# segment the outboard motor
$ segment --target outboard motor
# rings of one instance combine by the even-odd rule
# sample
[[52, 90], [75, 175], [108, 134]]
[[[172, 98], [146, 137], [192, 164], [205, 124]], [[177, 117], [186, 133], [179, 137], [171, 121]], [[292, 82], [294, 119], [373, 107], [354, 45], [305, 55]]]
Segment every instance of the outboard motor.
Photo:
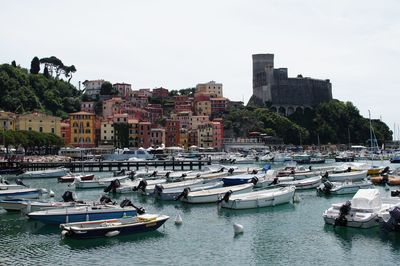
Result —
[[318, 192], [321, 192], [326, 194], [330, 194], [332, 187], [333, 189], [333, 184], [329, 181], [325, 181], [325, 183], [324, 181], [322, 185], [323, 185], [322, 189], [321, 187], [318, 188]]
[[152, 171], [154, 172], [150, 174], [149, 177], [156, 177], [158, 172], [159, 171]]
[[385, 167], [381, 172], [380, 175], [383, 176], [384, 174], [388, 174], [390, 169], [390, 167], [389, 166]]
[[273, 185], [277, 185], [279, 182], [279, 178], [277, 177], [275, 177], [271, 183], [267, 185], [269, 186]]
[[66, 202], [74, 202], [77, 200], [75, 200], [73, 192], [69, 191], [65, 191], [62, 196], [63, 201]]
[[310, 165], [308, 169], [311, 171], [312, 170], [312, 166]]
[[391, 191], [391, 196], [394, 197], [400, 197], [400, 190], [395, 190]]
[[388, 232], [395, 231], [400, 231], [400, 209], [399, 207], [395, 207], [393, 210], [389, 211], [390, 217], [388, 221], [383, 221], [382, 224], [383, 229]]
[[223, 197], [219, 200], [218, 199], [218, 203], [221, 203], [223, 201], [228, 202], [231, 195], [233, 193], [232, 190], [228, 190], [230, 191], [227, 191]]
[[350, 201], [346, 201], [346, 203], [341, 206], [339, 212], [339, 217], [336, 218], [334, 223], [334, 227], [338, 226], [336, 225], [342, 226], [346, 226], [347, 224], [347, 218], [344, 216], [348, 215], [351, 209], [351, 203]]
[[145, 209], [142, 207], [138, 207], [133, 204], [129, 199], [125, 199], [121, 202], [120, 207], [125, 208], [123, 207], [128, 207], [130, 206], [136, 209], [137, 213], [140, 215], [145, 213]]
[[352, 170], [351, 166], [350, 168], [349, 166], [347, 169], [347, 172], [351, 172]]
[[109, 192], [115, 193], [117, 188], [121, 186], [120, 181], [121, 180], [116, 179], [112, 181], [111, 181], [110, 185], [104, 189], [104, 192], [108, 193]]
[[259, 180], [258, 177], [255, 176], [250, 179], [250, 183], [253, 183], [255, 186]]
[[230, 168], [228, 171], [229, 175], [232, 175], [234, 171], [234, 168]]
[[383, 184], [387, 184], [389, 181], [389, 177], [388, 173], [384, 173], [383, 175], [382, 173], [382, 179], [381, 183]]
[[[1, 177], [0, 183], [4, 184], [9, 185], [9, 183], [6, 179], [2, 178]], [[17, 180], [18, 180], [18, 179], [17, 178]]]
[[110, 197], [106, 195], [103, 195], [100, 199], [100, 204], [105, 204], [112, 203], [112, 201]]
[[21, 179], [16, 179], [15, 181], [17, 185], [22, 185], [20, 186], [29, 187], [27, 186], [23, 183]]
[[328, 180], [329, 176], [329, 173], [326, 171], [324, 175], [322, 175], [322, 177], [324, 180]]
[[154, 192], [155, 196], [158, 196], [158, 198], [161, 194], [163, 190], [163, 186], [159, 184], [157, 184], [156, 186], [155, 184]]
[[251, 173], [252, 174], [257, 174], [259, 172], [255, 169], [253, 169]]
[[147, 181], [145, 180], [141, 180], [138, 185], [137, 187], [133, 187], [133, 189], [131, 190], [135, 191], [142, 190], [140, 191], [145, 192], [145, 190], [147, 186]]
[[187, 197], [189, 193], [189, 192], [192, 190], [188, 187], [184, 189], [182, 193], [178, 195], [175, 199], [176, 201], [181, 199], [182, 198], [188, 199], [187, 198]]
[[136, 172], [135, 171], [131, 171], [129, 174], [129, 179], [133, 181], [135, 178]]

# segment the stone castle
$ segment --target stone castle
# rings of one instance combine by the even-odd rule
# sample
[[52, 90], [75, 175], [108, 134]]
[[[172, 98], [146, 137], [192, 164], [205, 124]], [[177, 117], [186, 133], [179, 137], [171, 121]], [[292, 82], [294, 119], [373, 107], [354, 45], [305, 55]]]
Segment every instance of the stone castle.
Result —
[[299, 76], [295, 77], [288, 77], [288, 68], [274, 68], [274, 54], [252, 54], [253, 64], [253, 95], [249, 101], [249, 105], [262, 106], [266, 104], [274, 111], [278, 112], [284, 115], [289, 115], [298, 110], [303, 112], [305, 108], [311, 108], [322, 102], [328, 101], [332, 99], [332, 87], [329, 79], [322, 80]]

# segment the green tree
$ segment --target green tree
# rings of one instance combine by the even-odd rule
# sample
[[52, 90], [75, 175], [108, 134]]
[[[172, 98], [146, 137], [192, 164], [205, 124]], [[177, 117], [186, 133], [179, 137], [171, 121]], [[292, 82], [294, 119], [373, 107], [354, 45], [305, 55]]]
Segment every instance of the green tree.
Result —
[[49, 78], [50, 76], [50, 74], [47, 66], [45, 66], [44, 69], [44, 73], [43, 73], [46, 78]]
[[118, 93], [118, 91], [114, 89], [114, 88], [110, 82], [106, 81], [107, 82], [104, 82], [101, 86], [100, 94], [103, 95], [117, 95]]
[[13, 67], [17, 67], [16, 62], [14, 59], [11, 63], [11, 64]]
[[40, 70], [40, 63], [39, 58], [35, 56], [32, 60], [31, 63], [30, 73], [33, 74], [38, 74]]

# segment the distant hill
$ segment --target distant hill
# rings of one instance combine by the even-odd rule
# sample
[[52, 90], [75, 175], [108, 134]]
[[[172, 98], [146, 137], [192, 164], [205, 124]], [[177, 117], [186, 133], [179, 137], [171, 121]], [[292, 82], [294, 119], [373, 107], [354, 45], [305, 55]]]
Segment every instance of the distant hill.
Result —
[[6, 64], [0, 65], [0, 109], [13, 112], [20, 113], [32, 111], [39, 111], [65, 118], [69, 112], [75, 112], [80, 110], [80, 98], [81, 92], [72, 85], [64, 80], [47, 75], [41, 74], [31, 74], [29, 70], [15, 65], [14, 61], [12, 65]]

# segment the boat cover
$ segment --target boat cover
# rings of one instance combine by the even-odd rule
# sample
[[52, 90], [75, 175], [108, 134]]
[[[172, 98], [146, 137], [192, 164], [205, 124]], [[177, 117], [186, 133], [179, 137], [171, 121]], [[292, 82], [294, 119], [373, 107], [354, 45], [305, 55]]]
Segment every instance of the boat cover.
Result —
[[382, 204], [381, 202], [380, 193], [378, 189], [359, 189], [351, 201], [351, 207], [362, 209], [371, 209], [380, 208]]

